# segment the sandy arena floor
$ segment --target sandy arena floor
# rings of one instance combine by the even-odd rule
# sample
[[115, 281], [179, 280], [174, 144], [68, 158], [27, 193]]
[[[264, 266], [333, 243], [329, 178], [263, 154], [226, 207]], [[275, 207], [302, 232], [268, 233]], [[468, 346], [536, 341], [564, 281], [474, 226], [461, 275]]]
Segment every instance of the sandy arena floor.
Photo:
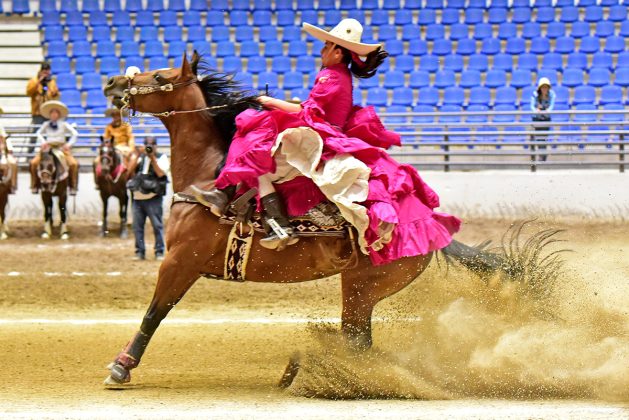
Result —
[[[334, 332], [339, 326], [340, 295], [338, 278], [293, 285], [237, 284], [201, 279], [160, 327], [128, 389], [120, 391], [104, 390], [105, 367], [135, 332], [152, 294], [158, 264], [154, 261], [132, 262], [132, 240], [98, 239], [96, 226], [73, 220], [71, 241], [39, 241], [36, 221], [13, 223], [13, 238], [0, 244], [0, 352], [3, 362], [3, 378], [0, 393], [0, 418], [277, 418], [284, 416], [307, 418], [629, 418], [629, 224], [563, 226], [567, 261], [565, 270], [545, 300], [532, 298], [528, 287], [491, 281], [489, 285], [459, 268], [446, 268], [436, 262], [408, 288], [376, 308], [375, 350], [361, 356], [345, 355]], [[487, 238], [499, 240], [508, 223], [479, 221], [466, 224], [458, 239], [471, 244]], [[296, 351], [301, 351], [303, 365], [291, 388], [282, 391], [275, 386], [289, 358]]]

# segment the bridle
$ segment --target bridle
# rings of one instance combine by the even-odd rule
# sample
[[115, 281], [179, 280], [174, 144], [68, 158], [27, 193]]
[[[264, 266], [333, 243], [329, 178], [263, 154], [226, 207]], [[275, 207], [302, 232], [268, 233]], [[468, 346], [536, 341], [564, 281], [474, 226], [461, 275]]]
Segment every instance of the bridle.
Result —
[[[129, 114], [129, 118], [133, 117], [138, 118], [134, 103], [134, 97], [140, 95], [147, 95], [155, 93], [171, 92], [178, 88], [188, 86], [198, 82], [198, 78], [178, 83], [167, 83], [159, 86], [149, 85], [132, 85], [134, 75], [126, 75], [128, 83], [128, 88], [123, 91], [125, 95], [120, 99], [123, 103], [122, 109], [128, 109], [133, 112]], [[138, 113], [157, 117], [170, 117], [179, 114], [202, 112], [225, 108], [230, 104], [223, 104], [191, 110], [175, 110], [156, 113], [148, 112], [144, 112]]]
[[116, 169], [117, 165], [119, 164], [118, 159], [118, 155], [116, 150], [114, 146], [101, 146], [99, 152], [99, 162], [101, 166], [101, 171], [106, 163], [108, 170], [107, 178], [111, 180], [114, 184], [117, 183], [123, 171], [121, 171], [117, 174], [116, 179], [112, 178], [112, 174]]
[[[46, 152], [51, 156], [45, 159], [51, 159], [52, 163], [52, 170], [44, 168], [45, 160], [43, 156], [41, 160], [39, 166], [37, 170], [37, 174], [41, 184], [42, 190], [47, 191], [52, 193], [56, 190], [58, 181], [57, 176], [57, 170], [55, 158], [50, 152]], [[46, 183], [42, 182], [42, 175], [49, 175], [49, 179], [52, 181]], [[46, 185], [50, 187], [47, 188], [43, 187]]]

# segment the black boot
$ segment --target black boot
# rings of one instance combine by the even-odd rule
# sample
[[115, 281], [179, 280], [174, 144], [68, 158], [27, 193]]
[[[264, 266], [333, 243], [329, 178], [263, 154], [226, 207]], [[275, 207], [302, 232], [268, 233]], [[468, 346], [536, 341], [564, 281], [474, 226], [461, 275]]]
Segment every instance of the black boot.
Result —
[[204, 191], [193, 185], [191, 187], [194, 197], [202, 204], [211, 209], [211, 212], [218, 217], [222, 217], [226, 213], [227, 208], [234, 196], [236, 191], [236, 186], [229, 186], [224, 189], [220, 189], [214, 188], [209, 191]]
[[289, 222], [282, 199], [275, 192], [262, 197], [262, 203], [264, 207], [264, 219], [270, 230], [266, 237], [260, 240], [260, 245], [268, 249], [276, 249], [280, 251], [290, 245], [297, 243], [299, 239]]

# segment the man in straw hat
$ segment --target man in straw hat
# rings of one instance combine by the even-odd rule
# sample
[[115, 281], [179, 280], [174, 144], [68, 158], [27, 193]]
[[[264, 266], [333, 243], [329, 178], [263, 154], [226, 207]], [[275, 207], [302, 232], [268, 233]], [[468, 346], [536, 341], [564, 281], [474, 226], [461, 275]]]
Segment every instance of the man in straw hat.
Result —
[[[37, 171], [41, 158], [41, 153], [51, 150], [55, 151], [61, 151], [63, 156], [55, 154], [67, 166], [69, 173], [69, 187], [71, 195], [76, 195], [78, 186], [78, 163], [71, 153], [71, 148], [78, 138], [78, 131], [64, 120], [68, 114], [68, 108], [61, 101], [49, 101], [42, 104], [40, 111], [41, 115], [49, 120], [44, 122], [36, 133], [38, 142], [41, 147], [40, 152], [30, 161], [31, 183], [31, 189], [33, 193], [38, 193], [39, 189]], [[70, 137], [67, 142], [65, 138]]]
[[[17, 187], [17, 174], [18, 172], [17, 161], [13, 154], [13, 147], [12, 143], [5, 130], [2, 124], [0, 124], [0, 165], [6, 165], [9, 169], [11, 176], [11, 184], [10, 193], [15, 194]], [[0, 107], [0, 116], [3, 112], [3, 109]]]
[[[304, 31], [325, 43], [321, 51], [322, 66], [308, 99], [299, 105], [266, 96], [258, 97], [266, 111], [246, 110], [236, 118], [237, 131], [230, 146], [225, 165], [216, 181], [216, 189], [206, 192], [197, 188], [194, 196], [216, 214], [222, 214], [238, 186], [243, 190], [257, 187], [269, 233], [260, 243], [263, 247], [280, 250], [297, 241], [286, 216], [303, 215], [311, 208], [326, 199], [336, 204], [342, 214], [356, 229], [361, 250], [370, 256], [373, 265], [385, 264], [405, 256], [421, 255], [448, 246], [461, 221], [452, 216], [432, 212], [439, 204], [437, 195], [423, 182], [413, 167], [396, 162], [383, 149], [400, 144], [400, 136], [385, 129], [372, 107], [354, 107], [352, 93], [352, 77], [367, 78], [374, 76], [378, 67], [388, 55], [379, 44], [361, 43], [363, 27], [356, 19], [345, 19], [329, 32], [312, 25], [304, 24]], [[284, 182], [292, 186], [290, 194]]]
[[[124, 159], [123, 164], [125, 168], [129, 168], [132, 156], [135, 156], [135, 143], [132, 128], [128, 123], [122, 120], [123, 115], [120, 109], [116, 108], [110, 108], [105, 111], [105, 116], [112, 118], [111, 123], [107, 125], [103, 134], [102, 138], [112, 140], [113, 146], [122, 153]], [[97, 156], [94, 162], [95, 167], [99, 163], [99, 159]], [[98, 189], [98, 183], [94, 182], [97, 186]]]

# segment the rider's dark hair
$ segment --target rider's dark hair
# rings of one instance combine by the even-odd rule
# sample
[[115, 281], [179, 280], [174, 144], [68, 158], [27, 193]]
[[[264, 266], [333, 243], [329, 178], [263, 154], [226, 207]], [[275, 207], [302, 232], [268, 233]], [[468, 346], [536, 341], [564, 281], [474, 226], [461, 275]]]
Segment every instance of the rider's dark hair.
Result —
[[350, 70], [353, 75], [359, 78], [368, 78], [373, 77], [376, 73], [377, 69], [389, 55], [381, 46], [367, 55], [365, 60], [361, 65], [354, 61], [352, 57], [352, 53], [346, 48], [336, 45], [336, 48], [342, 49], [343, 57], [343, 62], [348, 65]]

